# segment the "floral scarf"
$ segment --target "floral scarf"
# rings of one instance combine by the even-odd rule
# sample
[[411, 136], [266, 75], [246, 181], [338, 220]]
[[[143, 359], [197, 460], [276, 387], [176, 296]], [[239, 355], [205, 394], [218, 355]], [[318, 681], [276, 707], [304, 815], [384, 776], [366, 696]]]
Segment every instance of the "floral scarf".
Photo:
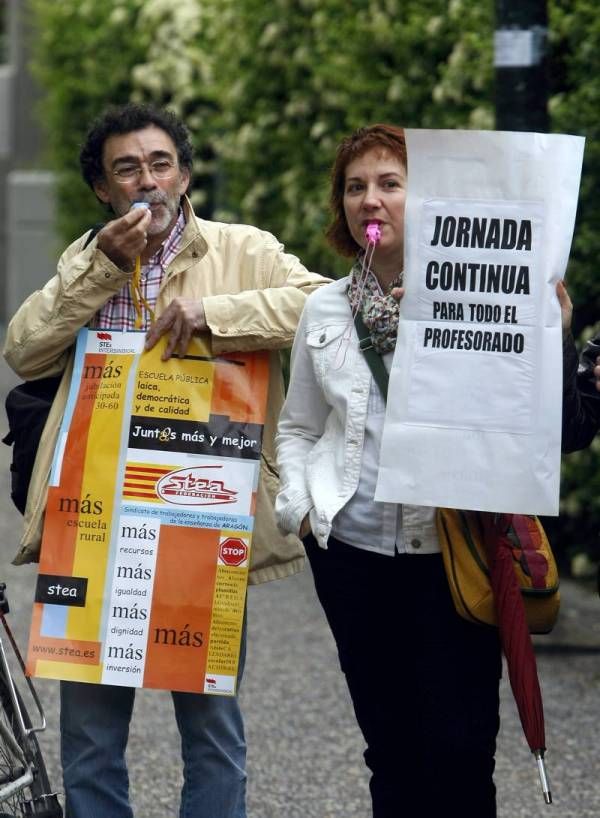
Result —
[[402, 280], [402, 274], [389, 285], [388, 293], [384, 293], [373, 271], [365, 270], [363, 260], [360, 256], [355, 263], [350, 273], [350, 283], [348, 289], [348, 295], [353, 315], [359, 310], [364, 324], [369, 331], [374, 349], [381, 355], [394, 350], [396, 342], [399, 316], [399, 301], [390, 294], [393, 288], [401, 286]]

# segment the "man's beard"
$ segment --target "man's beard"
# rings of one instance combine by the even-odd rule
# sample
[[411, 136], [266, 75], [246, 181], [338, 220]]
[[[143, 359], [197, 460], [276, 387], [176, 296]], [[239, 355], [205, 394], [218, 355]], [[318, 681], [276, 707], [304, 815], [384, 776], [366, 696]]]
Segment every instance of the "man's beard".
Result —
[[169, 226], [175, 217], [179, 209], [180, 202], [180, 198], [179, 194], [169, 194], [163, 191], [154, 191], [138, 197], [135, 202], [146, 202], [150, 204], [155, 204], [159, 203], [163, 206], [161, 213], [156, 213], [152, 210], [152, 219], [146, 231], [149, 236], [157, 235], [165, 231]]

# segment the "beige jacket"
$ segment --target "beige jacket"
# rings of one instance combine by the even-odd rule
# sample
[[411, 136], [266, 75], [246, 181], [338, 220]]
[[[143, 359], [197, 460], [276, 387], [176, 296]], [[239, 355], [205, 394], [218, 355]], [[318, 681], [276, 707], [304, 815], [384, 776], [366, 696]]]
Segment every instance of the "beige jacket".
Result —
[[[176, 296], [202, 300], [211, 334], [213, 354], [264, 349], [270, 350], [270, 380], [249, 582], [254, 584], [291, 575], [303, 568], [304, 553], [301, 543], [294, 536], [283, 537], [276, 527], [272, 503], [279, 487], [273, 440], [284, 393], [279, 350], [291, 346], [306, 296], [328, 280], [307, 271], [295, 256], [285, 253], [281, 244], [270, 234], [253, 227], [205, 221], [195, 216], [187, 199], [183, 202], [187, 221], [180, 250], [165, 273], [156, 307], [158, 315]], [[9, 324], [3, 356], [15, 372], [27, 380], [64, 373], [38, 449], [24, 517], [24, 531], [14, 565], [38, 560], [50, 469], [72, 373], [73, 346], [78, 330], [89, 322], [101, 306], [128, 282], [128, 275], [118, 268], [97, 248], [95, 238], [84, 250], [85, 235], [68, 247], [59, 260], [57, 275], [25, 301]]]

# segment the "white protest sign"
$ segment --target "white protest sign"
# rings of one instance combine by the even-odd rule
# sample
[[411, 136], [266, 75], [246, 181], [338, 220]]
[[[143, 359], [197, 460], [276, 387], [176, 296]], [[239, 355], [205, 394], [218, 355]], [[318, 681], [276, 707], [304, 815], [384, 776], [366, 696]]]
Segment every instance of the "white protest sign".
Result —
[[554, 288], [564, 274], [571, 244], [585, 139], [573, 136], [499, 132], [407, 130], [408, 184], [405, 223], [405, 288], [397, 343], [392, 366], [376, 496], [379, 501], [490, 511], [553, 515], [558, 514], [562, 383], [562, 335], [560, 309]]

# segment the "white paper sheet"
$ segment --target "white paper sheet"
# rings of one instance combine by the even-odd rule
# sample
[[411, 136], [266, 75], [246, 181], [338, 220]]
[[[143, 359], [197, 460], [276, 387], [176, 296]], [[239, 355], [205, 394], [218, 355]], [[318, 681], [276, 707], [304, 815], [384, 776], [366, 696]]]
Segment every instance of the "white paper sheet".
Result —
[[405, 288], [397, 344], [392, 367], [376, 497], [380, 501], [504, 512], [554, 515], [558, 513], [562, 390], [562, 337], [560, 311], [555, 291], [556, 282], [564, 276], [572, 238], [585, 139], [568, 135], [440, 130], [407, 130], [408, 182], [405, 227]]

